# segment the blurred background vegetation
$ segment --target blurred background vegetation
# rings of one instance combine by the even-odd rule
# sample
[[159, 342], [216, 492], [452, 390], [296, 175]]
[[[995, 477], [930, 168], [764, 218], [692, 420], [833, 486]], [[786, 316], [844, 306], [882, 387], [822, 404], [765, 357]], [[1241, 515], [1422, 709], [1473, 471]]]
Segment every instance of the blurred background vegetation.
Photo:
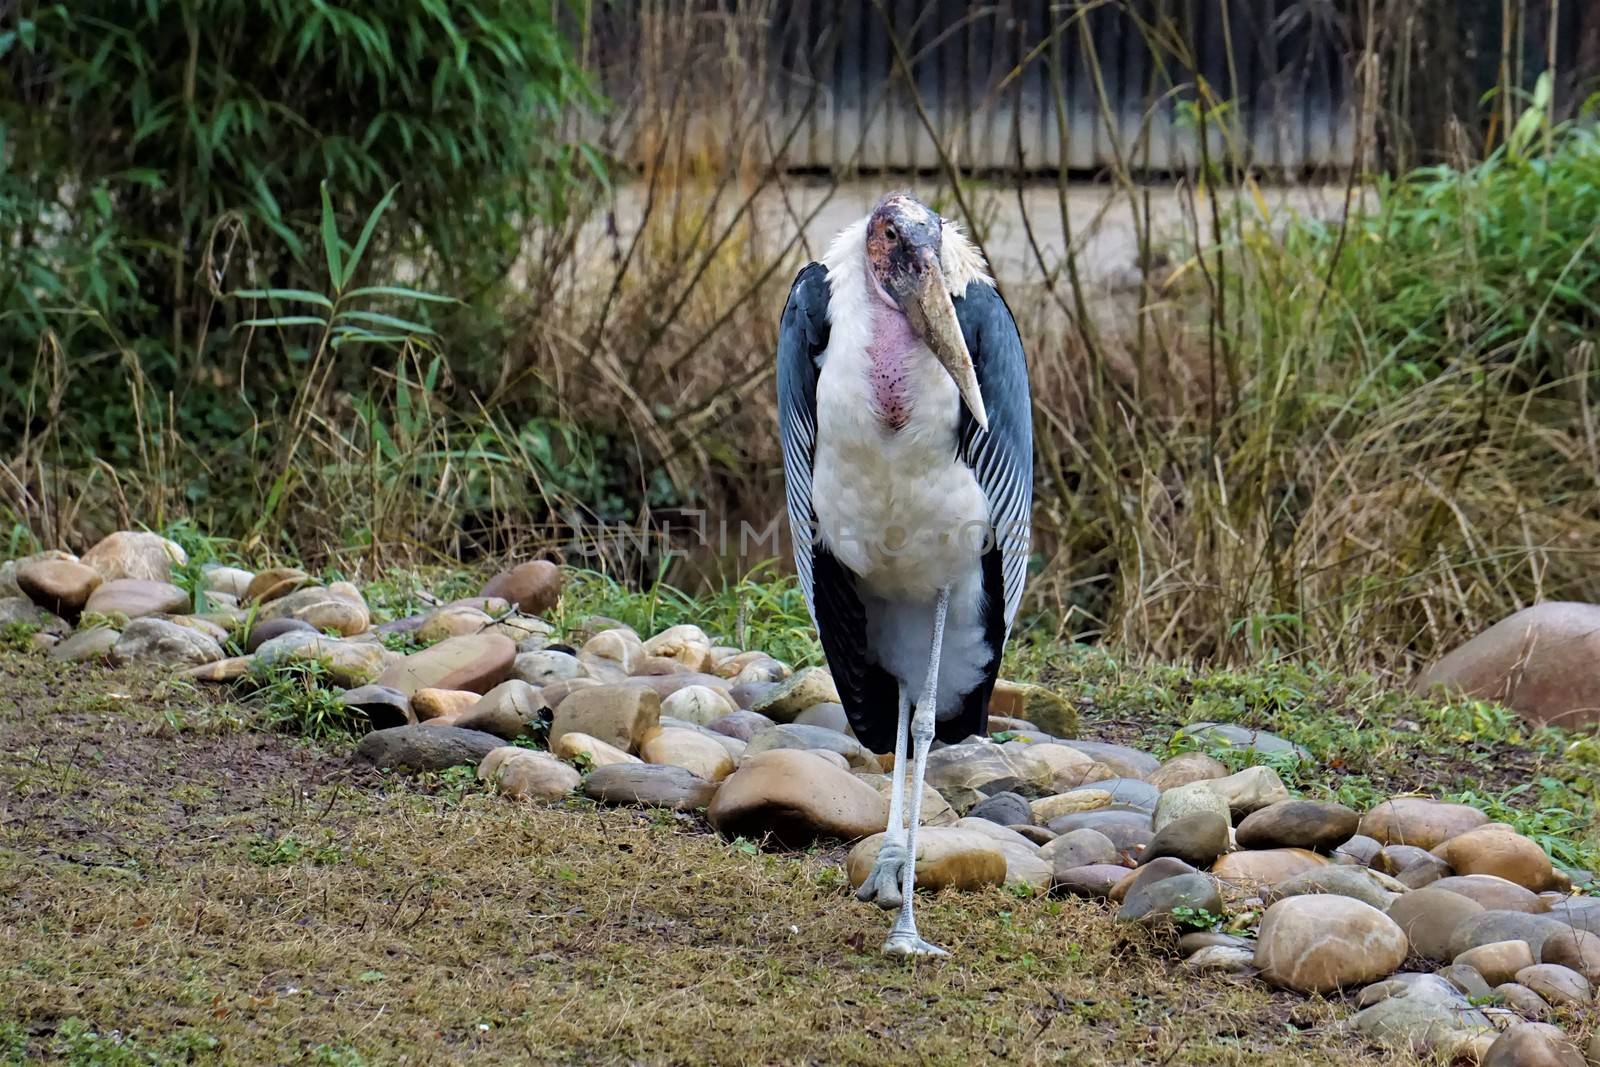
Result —
[[[1182, 659], [1300, 658], [1398, 672], [1535, 598], [1600, 599], [1600, 376], [1594, 352], [1600, 285], [1600, 155], [1588, 100], [1599, 65], [1557, 31], [1572, 9], [1540, 0], [1485, 4], [1485, 38], [1465, 45], [1459, 5], [1423, 0], [1323, 4], [1261, 0], [1269, 39], [1314, 39], [1339, 61], [1335, 162], [1315, 167], [1263, 161], [1245, 127], [1235, 48], [1264, 48], [1258, 26], [1195, 27], [1189, 5], [1128, 0], [1042, 5], [1010, 68], [988, 70], [969, 115], [923, 105], [928, 57], [947, 40], [891, 4], [859, 5], [878, 35], [882, 96], [929, 153], [914, 173], [878, 173], [867, 121], [820, 172], [812, 161], [827, 79], [801, 76], [841, 29], [815, 21], [774, 46], [773, 19], [813, 5], [385, 0], [339, 5], [278, 0], [0, 0], [0, 518], [14, 554], [42, 544], [81, 548], [109, 529], [139, 524], [203, 530], [255, 561], [287, 556], [347, 570], [558, 549], [596, 519], [648, 525], [687, 508], [765, 526], [782, 501], [769, 375], [778, 314], [794, 271], [818, 249], [810, 229], [843, 188], [911, 185], [982, 240], [1010, 219], [1027, 268], [1001, 278], [1030, 350], [1039, 442], [1036, 567], [1027, 611], [1051, 633]], [[708, 551], [673, 561], [645, 534], [580, 561], [620, 577], [715, 583], [760, 564]], [[1042, 122], [1058, 157], [1016, 156], [1014, 167], [963, 161], [974, 129], [1017, 133], [1024, 113]], [[1109, 211], [1132, 220], [1134, 280], [1114, 287], [1092, 257], [1091, 229]], [[1154, 60], [1103, 78], [1102, 19]], [[1324, 187], [1336, 209], [1302, 212], [1269, 195], [1286, 182]], [[1194, 143], [1191, 155], [1152, 163], [1152, 131]], [[1089, 166], [1074, 162], [1072, 132], [1085, 115], [1097, 148]], [[961, 32], [1008, 17], [1004, 5], [971, 5]], [[607, 52], [599, 28], [629, 24], [627, 49]], [[1152, 222], [1152, 193], [1180, 205], [1170, 226]], [[1083, 188], [1102, 206], [1084, 218]]]

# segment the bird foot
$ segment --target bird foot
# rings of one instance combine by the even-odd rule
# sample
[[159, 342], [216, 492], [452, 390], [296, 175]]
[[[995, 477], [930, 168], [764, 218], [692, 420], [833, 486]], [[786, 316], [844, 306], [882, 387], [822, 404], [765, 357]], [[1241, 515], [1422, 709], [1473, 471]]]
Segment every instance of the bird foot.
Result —
[[890, 933], [882, 948], [883, 954], [891, 956], [914, 957], [946, 957], [950, 954], [945, 950], [923, 939], [913, 930], [896, 929]]
[[858, 889], [856, 895], [859, 901], [876, 903], [879, 907], [889, 910], [901, 907], [903, 902], [902, 885], [907, 852], [904, 842], [885, 842], [881, 848], [871, 872]]

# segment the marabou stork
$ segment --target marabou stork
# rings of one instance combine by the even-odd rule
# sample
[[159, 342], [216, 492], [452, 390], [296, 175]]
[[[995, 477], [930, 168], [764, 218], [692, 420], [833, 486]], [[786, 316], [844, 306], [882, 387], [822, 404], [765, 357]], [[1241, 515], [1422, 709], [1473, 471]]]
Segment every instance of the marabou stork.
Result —
[[[883, 950], [894, 955], [944, 954], [918, 935], [913, 914], [914, 860], [927, 756], [933, 738], [951, 742], [986, 732], [988, 704], [1009, 629], [1020, 603], [1030, 546], [1032, 447], [1030, 393], [1024, 354], [1016, 325], [977, 251], [958, 228], [909, 195], [892, 194], [836, 237], [822, 260], [800, 271], [783, 312], [777, 356], [777, 381], [787, 496], [796, 566], [833, 677], [854, 733], [872, 751], [896, 753], [887, 837], [859, 898], [900, 910]], [[914, 746], [908, 800], [905, 776], [908, 735]]]

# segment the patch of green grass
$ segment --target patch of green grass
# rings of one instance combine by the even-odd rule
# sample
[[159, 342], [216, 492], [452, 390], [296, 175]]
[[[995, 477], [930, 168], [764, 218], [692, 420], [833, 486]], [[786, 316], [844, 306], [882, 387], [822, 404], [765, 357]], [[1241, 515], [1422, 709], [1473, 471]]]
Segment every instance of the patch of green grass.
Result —
[[345, 853], [329, 838], [318, 844], [307, 842], [292, 832], [273, 839], [265, 837], [259, 839], [250, 846], [249, 857], [252, 862], [266, 867], [307, 863], [317, 867], [344, 862]]
[[248, 700], [260, 709], [261, 722], [270, 728], [322, 740], [349, 736], [370, 727], [370, 722], [362, 711], [342, 702], [339, 691], [327, 684], [327, 667], [318, 660], [273, 665], [258, 673], [259, 687]]
[[200, 565], [210, 563], [238, 565], [242, 562], [238, 542], [230, 538], [214, 535], [202, 529], [192, 517], [184, 516], [169, 523], [159, 531], [160, 535], [182, 548], [191, 565]]
[[437, 771], [421, 773], [414, 776], [409, 783], [418, 791], [440, 798], [448, 805], [458, 805], [467, 797], [483, 792], [474, 765], [465, 764]]
[[96, 628], [118, 628], [126, 622], [125, 617], [119, 617], [98, 612], [85, 611], [80, 615], [75, 628], [76, 632]]
[[[1530, 725], [1504, 706], [1486, 701], [1422, 697], [1381, 679], [1280, 662], [1248, 668], [1198, 668], [1124, 661], [1098, 648], [1073, 646], [1034, 663], [1042, 680], [1079, 704], [1087, 736], [1122, 740], [1163, 756], [1201, 747], [1234, 770], [1257, 763], [1271, 766], [1294, 792], [1334, 799], [1362, 811], [1394, 794], [1413, 791], [1473, 804], [1540, 842], [1564, 868], [1600, 871], [1599, 775], [1600, 749], [1593, 738]], [[1266, 730], [1309, 749], [1313, 761], [1173, 736], [1180, 726], [1207, 720]]]
[[400, 632], [385, 632], [380, 637], [381, 643], [389, 651], [407, 654], [420, 650], [425, 647], [423, 643], [416, 640], [413, 634]]
[[[60, 1023], [47, 1044], [52, 1058], [72, 1067], [141, 1067], [212, 1060], [222, 1044], [212, 1033], [186, 1027], [164, 1037], [100, 1028], [78, 1017], [70, 1017]], [[19, 1055], [15, 1063], [29, 1062], [25, 1055]], [[26, 1050], [25, 1033], [22, 1051]]]
[[21, 1024], [11, 1019], [0, 1019], [0, 1067], [19, 1067], [26, 1062], [28, 1042], [28, 1032]]
[[1221, 928], [1227, 922], [1227, 916], [1211, 913], [1208, 909], [1185, 906], [1180, 906], [1172, 908], [1171, 913], [1178, 927], [1182, 929], [1190, 930], [1213, 931]]
[[759, 565], [736, 582], [697, 597], [660, 581], [643, 590], [630, 589], [609, 576], [593, 571], [570, 569], [557, 622], [566, 631], [588, 615], [603, 615], [630, 626], [646, 638], [672, 625], [698, 624], [714, 641], [729, 643], [743, 649], [761, 649], [794, 667], [820, 665], [823, 660], [804, 598], [795, 577], [778, 573], [776, 562]]
[[[428, 612], [439, 604], [476, 595], [489, 575], [479, 570], [460, 567], [436, 567], [411, 569], [393, 569], [360, 583], [364, 597], [376, 620], [391, 620]], [[330, 569], [321, 577], [328, 582], [345, 579], [345, 575], [335, 569]]]
[[18, 620], [13, 620], [0, 626], [0, 648], [15, 651], [29, 651], [32, 647], [32, 638], [42, 629], [39, 625]]

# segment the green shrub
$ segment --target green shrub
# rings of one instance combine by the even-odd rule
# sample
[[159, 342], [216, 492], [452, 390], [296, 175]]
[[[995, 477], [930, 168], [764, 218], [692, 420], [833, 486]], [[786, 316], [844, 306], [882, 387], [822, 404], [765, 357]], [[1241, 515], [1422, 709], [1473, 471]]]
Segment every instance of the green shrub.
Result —
[[[1330, 276], [1331, 352], [1359, 359], [1375, 385], [1391, 391], [1431, 380], [1448, 367], [1512, 365], [1523, 387], [1557, 381], [1581, 371], [1571, 360], [1575, 348], [1593, 338], [1600, 321], [1600, 229], [1600, 138], [1591, 124], [1570, 124], [1551, 130], [1548, 140], [1516, 137], [1470, 168], [1435, 166], [1379, 181], [1374, 192], [1375, 209], [1353, 215], [1343, 236], [1337, 222], [1304, 220], [1288, 228], [1282, 237], [1285, 258], [1335, 264]], [[1270, 316], [1272, 301], [1257, 304]]]
[[[300, 3], [295, 0], [83, 0], [73, 4], [24, 2], [0, 12], [0, 292], [0, 429], [8, 439], [49, 424], [68, 423], [76, 449], [115, 463], [144, 456], [158, 427], [189, 441], [231, 442], [273, 415], [301, 377], [309, 352], [291, 345], [241, 344], [228, 332], [222, 291], [235, 288], [322, 288], [321, 184], [328, 181], [339, 221], [357, 224], [392, 186], [399, 190], [365, 257], [368, 269], [386, 280], [404, 263], [407, 277], [479, 299], [477, 307], [444, 312], [463, 336], [479, 336], [492, 317], [494, 289], [520, 250], [525, 224], [563, 215], [573, 183], [597, 161], [553, 134], [564, 107], [592, 99], [560, 25], [560, 2], [379, 0], [357, 5]], [[329, 374], [329, 387], [362, 382], [369, 369], [354, 353]]]

